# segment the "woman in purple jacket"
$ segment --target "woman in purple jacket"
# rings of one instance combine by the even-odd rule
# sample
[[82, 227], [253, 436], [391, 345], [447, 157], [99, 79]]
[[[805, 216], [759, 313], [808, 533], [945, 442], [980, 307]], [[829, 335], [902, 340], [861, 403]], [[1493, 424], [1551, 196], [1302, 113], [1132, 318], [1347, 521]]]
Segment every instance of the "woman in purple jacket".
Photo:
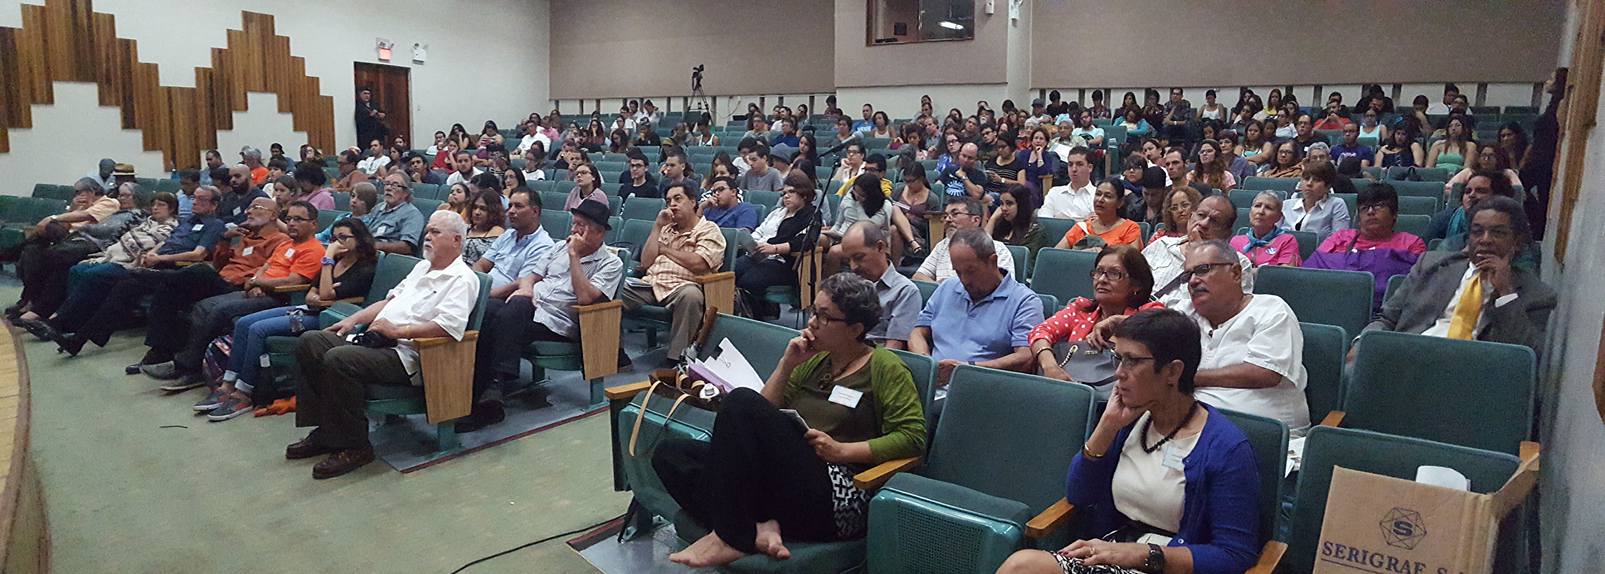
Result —
[[1102, 418], [1069, 469], [1067, 499], [1089, 522], [1089, 532], [1102, 533], [1100, 538], [1079, 540], [1058, 551], [1023, 550], [1012, 556], [998, 572], [1088, 574], [1164, 573], [1239, 574], [1255, 563], [1258, 545], [1258, 477], [1254, 455], [1244, 434], [1219, 412], [1193, 399], [1194, 378], [1201, 356], [1199, 328], [1194, 321], [1173, 310], [1154, 309], [1128, 317], [1114, 328], [1117, 384]]

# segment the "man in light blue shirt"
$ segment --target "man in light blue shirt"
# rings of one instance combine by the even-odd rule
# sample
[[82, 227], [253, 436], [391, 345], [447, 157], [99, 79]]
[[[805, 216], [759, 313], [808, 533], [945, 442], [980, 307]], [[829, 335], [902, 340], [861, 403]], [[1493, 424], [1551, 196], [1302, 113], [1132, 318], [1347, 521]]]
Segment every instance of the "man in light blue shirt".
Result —
[[506, 218], [510, 229], [497, 238], [474, 266], [475, 270], [489, 275], [491, 279], [490, 304], [485, 311], [488, 318], [498, 309], [499, 305], [520, 290], [527, 290], [541, 278], [536, 274], [555, 242], [540, 224], [541, 206], [539, 196], [531, 190], [520, 187], [509, 197]]
[[865, 103], [862, 109], [862, 120], [858, 121], [853, 124], [853, 130], [856, 132], [865, 133], [873, 131], [874, 127], [874, 109], [871, 104]]
[[957, 277], [943, 282], [932, 295], [916, 322], [909, 340], [909, 350], [937, 359], [939, 384], [944, 386], [956, 365], [967, 364], [997, 369], [1030, 372], [1033, 366], [1028, 333], [1044, 320], [1043, 307], [1038, 295], [998, 267], [995, 243], [982, 229], [964, 229], [955, 233], [949, 240], [949, 252]]
[[420, 255], [420, 244], [425, 227], [426, 216], [412, 203], [412, 193], [410, 187], [410, 177], [403, 170], [394, 170], [384, 178], [382, 193], [383, 202], [363, 220], [374, 237], [377, 250], [413, 256]]

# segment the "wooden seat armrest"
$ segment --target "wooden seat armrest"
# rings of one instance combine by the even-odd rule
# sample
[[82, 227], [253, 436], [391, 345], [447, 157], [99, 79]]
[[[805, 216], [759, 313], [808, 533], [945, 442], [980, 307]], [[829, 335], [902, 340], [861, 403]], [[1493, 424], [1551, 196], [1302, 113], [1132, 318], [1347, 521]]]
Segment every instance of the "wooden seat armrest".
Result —
[[735, 274], [731, 271], [724, 271], [693, 277], [693, 281], [700, 285], [703, 289], [704, 301], [706, 308], [726, 313], [734, 314], [735, 286]]
[[416, 347], [420, 349], [431, 348], [454, 343], [473, 341], [477, 341], [479, 331], [466, 331], [461, 341], [448, 337], [429, 337], [413, 339]]
[[1346, 412], [1335, 410], [1328, 413], [1328, 414], [1320, 423], [1321, 426], [1336, 427], [1341, 427]]
[[311, 283], [302, 283], [300, 284], [295, 284], [279, 285], [269, 288], [270, 292], [280, 294], [308, 291], [311, 287]]
[[632, 383], [606, 388], [604, 392], [606, 398], [609, 402], [628, 401], [638, 394], [646, 391], [650, 388], [652, 383], [649, 381], [640, 381], [642, 382]]
[[1287, 549], [1286, 543], [1272, 540], [1266, 542], [1256, 564], [1247, 570], [1244, 574], [1271, 574], [1275, 571]]
[[466, 331], [461, 340], [448, 337], [426, 337], [413, 340], [419, 354], [418, 365], [424, 389], [427, 419], [430, 424], [437, 424], [466, 416], [471, 413], [473, 377], [472, 369], [464, 366], [472, 365], [477, 347], [478, 331]]
[[[1519, 457], [1523, 462], [1535, 459], [1539, 456], [1541, 449], [1540, 443], [1533, 441], [1522, 441], [1519, 446]], [[1534, 462], [1535, 467], [1538, 463]]]
[[355, 305], [362, 306], [365, 297], [359, 296], [341, 299], [337, 299], [334, 303], [347, 303]]
[[854, 476], [854, 483], [859, 489], [867, 491], [877, 489], [881, 486], [895, 474], [918, 466], [922, 459], [917, 457], [888, 460]]
[[617, 373], [623, 309], [623, 301], [613, 300], [594, 304], [576, 306], [579, 318], [580, 339], [583, 377], [587, 380], [593, 380]]
[[1065, 525], [1073, 513], [1074, 507], [1066, 498], [1061, 498], [1027, 522], [1025, 535], [1029, 538], [1036, 539], [1043, 538]]

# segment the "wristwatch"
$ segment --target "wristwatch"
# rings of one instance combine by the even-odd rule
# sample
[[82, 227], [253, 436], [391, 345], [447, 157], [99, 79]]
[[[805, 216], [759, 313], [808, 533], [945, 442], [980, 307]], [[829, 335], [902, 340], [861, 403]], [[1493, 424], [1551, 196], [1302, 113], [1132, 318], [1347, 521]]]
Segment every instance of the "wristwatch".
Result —
[[326, 256], [321, 259], [321, 265], [326, 266], [332, 266], [336, 264], [336, 261], [332, 258]]
[[1156, 544], [1148, 543], [1149, 550], [1148, 555], [1143, 565], [1142, 570], [1151, 574], [1162, 574], [1164, 570], [1165, 560], [1162, 548]]

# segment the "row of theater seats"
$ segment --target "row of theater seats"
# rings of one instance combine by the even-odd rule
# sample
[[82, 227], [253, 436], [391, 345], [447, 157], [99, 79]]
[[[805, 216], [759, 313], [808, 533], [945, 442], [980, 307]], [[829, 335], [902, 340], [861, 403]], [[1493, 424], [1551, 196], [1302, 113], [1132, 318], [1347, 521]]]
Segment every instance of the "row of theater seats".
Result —
[[[1349, 339], [1341, 327], [1305, 322], [1304, 364], [1310, 373], [1309, 398], [1312, 416], [1328, 421], [1310, 432], [1296, 481], [1283, 478], [1289, 431], [1278, 420], [1227, 412], [1250, 439], [1261, 471], [1262, 567], [1311, 572], [1334, 466], [1409, 479], [1420, 465], [1449, 466], [1468, 476], [1476, 493], [1496, 491], [1514, 473], [1522, 457], [1536, 456], [1536, 443], [1529, 443], [1536, 381], [1535, 356], [1526, 347], [1390, 333], [1367, 333], [1349, 379], [1341, 373]], [[863, 540], [821, 544], [792, 544], [788, 564], [753, 555], [731, 564], [731, 571], [842, 572], [867, 565], [870, 572], [991, 572], [1015, 549], [1031, 547], [1057, 550], [1070, 540], [1102, 534], [1077, 531], [1075, 509], [1063, 500], [1065, 471], [1100, 416], [1091, 387], [1022, 374], [961, 365], [954, 373], [939, 423], [933, 427], [924, 459], [890, 462], [855, 477], [861, 488], [881, 487], [870, 503], [868, 536]], [[683, 514], [652, 471], [651, 447], [667, 437], [709, 440], [717, 413], [682, 407], [669, 417], [669, 401], [645, 401], [644, 383], [609, 388], [615, 488], [633, 491], [631, 536], [653, 526], [653, 515], [672, 520], [682, 541], [694, 541], [706, 532]], [[736, 343], [761, 376], [767, 377], [796, 331], [785, 327], [719, 314], [700, 345], [704, 355], [726, 338]], [[1524, 572], [1531, 516], [1526, 508], [1503, 522], [1495, 572]], [[927, 408], [933, 400], [934, 363], [927, 357], [897, 352], [911, 371]], [[644, 404], [647, 412], [633, 451], [627, 445]]]

